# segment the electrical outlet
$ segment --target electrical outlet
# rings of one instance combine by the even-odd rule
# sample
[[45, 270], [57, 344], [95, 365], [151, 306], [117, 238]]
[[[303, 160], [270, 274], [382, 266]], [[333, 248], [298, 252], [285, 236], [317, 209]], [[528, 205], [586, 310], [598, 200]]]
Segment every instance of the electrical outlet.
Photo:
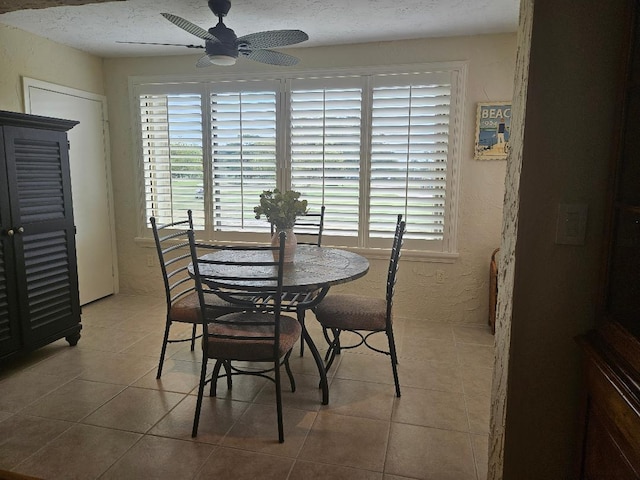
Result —
[[441, 284], [443, 284], [445, 281], [445, 272], [442, 270], [437, 270], [436, 269], [435, 274], [436, 283]]
[[150, 267], [154, 267], [155, 265], [155, 257], [152, 255], [147, 255], [147, 266]]

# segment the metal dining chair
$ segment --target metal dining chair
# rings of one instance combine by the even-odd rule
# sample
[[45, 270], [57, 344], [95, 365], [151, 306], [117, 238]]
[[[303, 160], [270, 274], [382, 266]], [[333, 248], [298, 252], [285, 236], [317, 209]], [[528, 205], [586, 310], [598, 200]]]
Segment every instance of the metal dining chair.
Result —
[[[403, 238], [406, 228], [402, 215], [398, 215], [396, 227], [391, 252], [386, 285], [386, 293], [385, 298], [376, 298], [367, 296], [348, 294], [328, 294], [314, 309], [315, 316], [322, 326], [329, 348], [326, 355], [326, 371], [330, 368], [337, 355], [344, 349], [351, 349], [363, 345], [370, 349], [390, 356], [397, 398], [401, 396], [397, 367], [397, 356], [393, 328], [393, 317], [392, 313], [393, 299]], [[387, 335], [388, 343], [388, 351], [381, 350], [371, 345], [368, 340], [371, 335], [383, 332]], [[352, 332], [359, 337], [359, 342], [351, 345], [343, 345], [340, 341], [340, 334], [344, 331]]]
[[[297, 240], [297, 244], [304, 244], [321, 246], [324, 227], [325, 206], [321, 205], [320, 212], [308, 212], [304, 215], [297, 218], [293, 230]], [[271, 236], [275, 232], [273, 223], [271, 225]]]
[[[192, 211], [188, 210], [186, 219], [159, 225], [155, 217], [150, 217], [157, 252], [165, 289], [166, 313], [165, 328], [156, 378], [161, 378], [167, 347], [169, 343], [191, 342], [190, 351], [194, 350], [200, 308], [199, 301], [193, 280], [186, 269], [190, 259], [190, 253], [187, 232], [193, 231]], [[172, 337], [170, 331], [172, 326], [175, 322], [193, 324], [192, 332], [189, 338]], [[221, 315], [229, 312], [233, 306], [219, 299], [212, 299], [216, 314]]]
[[[289, 366], [288, 360], [294, 345], [301, 335], [301, 326], [296, 318], [282, 314], [281, 304], [283, 295], [284, 246], [285, 232], [279, 234], [279, 246], [225, 246], [195, 243], [193, 232], [188, 232], [195, 283], [201, 309], [200, 314], [203, 339], [203, 357], [192, 434], [194, 438], [197, 433], [205, 385], [210, 383], [210, 396], [215, 396], [218, 378], [226, 378], [228, 388], [232, 387], [230, 380], [233, 375], [251, 375], [266, 378], [275, 383], [279, 443], [284, 441], [280, 368], [284, 365], [290, 381], [291, 390], [295, 392], [295, 382]], [[220, 316], [215, 308], [210, 306], [216, 297], [235, 306], [236, 312]], [[261, 369], [238, 367], [234, 361], [263, 363], [270, 365]], [[209, 359], [216, 360], [212, 374], [207, 379], [207, 364]], [[274, 259], [273, 252], [278, 252], [278, 260]], [[223, 365], [226, 371], [220, 374]], [[206, 255], [217, 252], [214, 256]]]

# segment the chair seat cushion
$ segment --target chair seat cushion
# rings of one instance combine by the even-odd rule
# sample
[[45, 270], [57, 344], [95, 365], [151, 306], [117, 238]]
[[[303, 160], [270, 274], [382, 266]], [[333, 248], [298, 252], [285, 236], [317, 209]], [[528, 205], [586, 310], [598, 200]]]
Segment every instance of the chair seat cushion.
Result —
[[[177, 300], [172, 306], [169, 313], [169, 317], [171, 321], [189, 323], [196, 323], [201, 322], [198, 315], [200, 308], [199, 300], [196, 290]], [[206, 300], [208, 305], [219, 307], [220, 315], [228, 313], [234, 309], [233, 305], [214, 295], [208, 295]]]
[[[274, 360], [274, 340], [262, 338], [274, 335], [274, 325], [249, 325], [248, 322], [262, 322], [276, 319], [273, 314], [245, 313], [230, 313], [219, 318], [220, 321], [229, 322], [233, 320], [233, 324], [210, 323], [208, 327], [208, 358], [249, 361]], [[297, 319], [288, 316], [280, 315], [280, 337], [278, 359], [286, 354], [300, 337], [301, 327]], [[245, 339], [239, 340], [227, 338], [220, 338], [212, 335], [255, 337], [255, 339]]]
[[315, 307], [314, 312], [317, 319], [325, 328], [335, 328], [343, 330], [384, 330], [386, 327], [386, 312], [387, 304], [385, 299], [347, 294], [336, 294], [327, 296]]

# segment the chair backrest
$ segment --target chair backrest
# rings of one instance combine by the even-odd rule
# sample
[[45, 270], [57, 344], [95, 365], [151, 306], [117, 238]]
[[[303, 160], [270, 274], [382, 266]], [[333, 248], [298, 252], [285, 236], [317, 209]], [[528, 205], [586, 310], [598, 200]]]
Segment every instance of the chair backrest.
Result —
[[402, 247], [404, 234], [406, 230], [406, 223], [402, 219], [402, 215], [399, 213], [397, 221], [390, 258], [386, 289], [387, 311], [387, 321], [389, 321], [391, 317], [391, 313], [393, 302], [393, 298], [399, 265], [399, 261]]
[[[297, 218], [293, 230], [297, 240], [297, 244], [304, 244], [321, 246], [324, 223], [325, 206], [322, 205], [319, 213], [311, 212]], [[274, 235], [274, 227], [272, 223], [271, 228], [271, 234]]]
[[166, 299], [168, 308], [179, 299], [195, 290], [195, 285], [187, 270], [190, 259], [189, 241], [187, 233], [193, 230], [192, 210], [188, 210], [186, 219], [158, 226], [155, 216], [150, 218], [156, 247], [164, 283]]
[[[280, 231], [279, 246], [230, 246], [196, 243], [192, 230], [188, 235], [191, 252], [190, 256], [196, 288], [199, 296], [204, 333], [234, 341], [274, 341], [275, 355], [279, 346], [279, 322], [283, 292], [284, 247], [285, 233]], [[217, 308], [209, 306], [215, 304], [213, 296], [219, 297], [228, 302], [237, 305], [239, 311], [272, 313], [271, 317], [264, 315], [264, 320], [242, 321], [238, 322], [238, 316], [220, 316]], [[232, 331], [233, 325], [252, 326], [274, 326], [274, 332], [266, 328], [264, 336], [254, 331], [248, 336], [220, 334], [219, 330]], [[223, 329], [208, 329], [206, 325], [220, 324]], [[208, 342], [203, 342], [205, 350]]]

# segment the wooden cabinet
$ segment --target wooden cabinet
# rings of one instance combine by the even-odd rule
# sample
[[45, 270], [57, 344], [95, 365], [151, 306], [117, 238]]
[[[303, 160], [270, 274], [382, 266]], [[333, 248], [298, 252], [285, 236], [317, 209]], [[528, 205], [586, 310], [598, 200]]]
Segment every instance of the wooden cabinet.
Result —
[[32, 350], [64, 337], [74, 346], [80, 337], [81, 324], [75, 249], [75, 230], [73, 218], [67, 136], [66, 132], [78, 122], [0, 111], [0, 359], [28, 350]]
[[640, 479], [640, 15], [638, 0], [629, 0], [628, 46], [624, 51], [626, 69], [620, 83], [621, 91], [620, 119], [613, 148], [612, 182], [608, 213], [608, 231], [604, 247], [605, 260], [599, 310], [600, 324], [597, 329], [578, 339], [583, 351], [586, 393], [584, 408], [584, 427], [580, 445], [579, 477], [585, 479]]

